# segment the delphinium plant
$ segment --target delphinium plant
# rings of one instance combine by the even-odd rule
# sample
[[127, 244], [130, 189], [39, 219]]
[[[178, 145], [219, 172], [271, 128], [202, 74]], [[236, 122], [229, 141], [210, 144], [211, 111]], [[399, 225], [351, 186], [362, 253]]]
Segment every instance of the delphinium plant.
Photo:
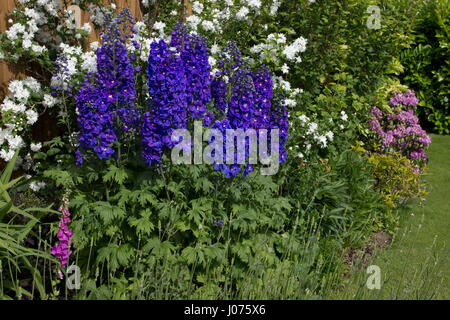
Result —
[[[154, 270], [162, 257], [142, 253], [156, 250], [157, 245], [167, 246], [172, 255], [168, 263], [183, 262], [194, 268], [190, 271], [193, 275], [218, 273], [236, 254], [236, 246], [271, 229], [278, 230], [289, 206], [283, 198], [277, 195], [275, 186], [269, 177], [263, 178], [253, 175], [243, 184], [242, 177], [250, 174], [254, 167], [247, 162], [243, 164], [215, 164], [211, 166], [175, 166], [170, 159], [170, 153], [176, 142], [171, 139], [175, 129], [193, 129], [195, 121], [201, 121], [205, 128], [218, 128], [226, 138], [224, 129], [262, 129], [279, 129], [279, 162], [285, 162], [287, 155], [285, 147], [288, 135], [288, 110], [284, 98], [291, 93], [274, 84], [272, 72], [263, 62], [245, 56], [233, 41], [217, 54], [219, 58], [215, 70], [211, 64], [211, 50], [206, 39], [182, 24], [176, 24], [170, 37], [164, 33], [154, 38], [146, 38], [145, 26], [134, 22], [126, 10], [116, 16], [112, 15], [106, 21], [101, 43], [95, 49], [95, 68], [80, 77], [65, 77], [64, 69], [67, 64], [64, 59], [54, 73], [54, 96], [60, 99], [65, 95], [67, 105], [76, 105], [75, 122], [71, 126], [76, 147], [75, 160], [69, 168], [53, 168], [45, 172], [46, 177], [72, 190], [71, 205], [75, 214], [72, 221], [74, 257], [82, 257], [79, 262], [89, 278], [94, 276], [102, 286], [105, 282], [105, 272], [95, 275], [88, 265], [91, 260], [102, 270], [106, 267], [114, 276], [121, 272], [129, 278], [146, 266]], [[259, 215], [267, 217], [261, 225], [238, 220], [230, 216], [247, 209], [255, 213], [247, 218], [253, 221]], [[246, 201], [242, 202], [240, 194], [248, 194], [249, 190], [260, 190], [254, 193], [258, 203], [252, 209]], [[224, 232], [230, 228], [243, 230], [239, 233], [227, 236]], [[130, 264], [134, 257], [144, 255], [142, 264]], [[271, 217], [267, 208], [278, 208], [281, 214]], [[243, 270], [250, 267], [250, 261], [244, 260]], [[194, 180], [191, 185], [185, 183], [186, 176]], [[248, 161], [248, 145], [243, 152]], [[193, 258], [198, 255], [205, 256], [199, 261]]]

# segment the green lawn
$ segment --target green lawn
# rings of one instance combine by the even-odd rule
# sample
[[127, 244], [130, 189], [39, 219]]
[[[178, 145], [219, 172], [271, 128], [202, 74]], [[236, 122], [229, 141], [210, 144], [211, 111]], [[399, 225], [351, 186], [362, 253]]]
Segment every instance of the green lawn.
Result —
[[429, 192], [425, 200], [421, 204], [415, 203], [405, 210], [398, 233], [391, 246], [378, 254], [371, 263], [379, 266], [381, 270], [382, 285], [380, 290], [368, 290], [365, 283], [368, 276], [364, 270], [354, 275], [345, 288], [332, 295], [332, 298], [351, 299], [450, 299], [450, 136], [442, 136], [432, 135], [432, 144], [428, 151], [430, 160], [429, 169], [424, 178], [428, 184]]

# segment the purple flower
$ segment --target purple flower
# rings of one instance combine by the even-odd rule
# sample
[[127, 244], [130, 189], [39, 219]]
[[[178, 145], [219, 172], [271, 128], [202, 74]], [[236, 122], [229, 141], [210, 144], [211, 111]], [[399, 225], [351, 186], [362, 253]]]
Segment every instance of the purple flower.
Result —
[[[231, 93], [224, 120], [218, 121], [212, 127], [219, 129], [223, 134], [223, 141], [226, 146], [226, 129], [243, 129], [241, 130], [254, 129], [257, 133], [261, 129], [269, 129], [268, 136], [268, 145], [270, 145], [270, 129], [278, 129], [280, 136], [280, 143], [277, 150], [272, 150], [280, 154], [279, 162], [285, 162], [287, 155], [284, 146], [287, 140], [288, 130], [287, 111], [284, 103], [285, 97], [277, 93], [274, 97], [272, 78], [268, 69], [264, 66], [255, 71], [251, 70], [242, 64], [238, 64], [237, 70], [226, 69], [219, 74], [219, 78], [213, 80], [219, 90], [213, 90], [213, 98], [220, 91], [224, 92], [222, 96], [218, 95], [219, 99], [215, 99], [216, 107], [219, 102], [219, 109], [223, 110], [225, 106], [227, 88], [221, 85], [226, 83], [221, 78], [225, 73], [231, 75], [229, 83]], [[224, 155], [223, 164], [215, 164], [214, 168], [223, 172], [228, 177], [232, 177], [242, 172], [245, 177], [253, 171], [253, 166], [247, 162], [243, 165], [237, 164], [239, 157], [243, 155], [244, 159], [248, 159], [250, 150], [249, 140], [246, 140], [244, 149], [236, 151], [234, 155], [234, 164], [226, 163], [227, 155], [230, 150], [224, 149]], [[238, 59], [231, 56], [228, 60], [229, 63]], [[241, 56], [234, 50], [234, 55]]]
[[187, 110], [187, 81], [184, 67], [184, 63], [178, 52], [172, 51], [164, 40], [152, 42], [147, 71], [148, 77], [148, 82], [150, 97], [148, 111], [143, 115], [141, 132], [143, 149], [142, 156], [148, 165], [152, 165], [160, 162], [165, 147], [170, 148], [174, 145], [170, 138], [173, 129], [186, 128], [188, 119]]
[[59, 223], [59, 229], [57, 233], [58, 243], [51, 249], [50, 253], [55, 256], [59, 260], [62, 267], [67, 266], [71, 253], [70, 247], [72, 240], [73, 232], [69, 229], [68, 224], [71, 220], [70, 219], [70, 213], [68, 209], [68, 203], [65, 201], [63, 206], [59, 210], [62, 214], [61, 219]]
[[219, 227], [223, 227], [224, 225], [224, 220], [220, 219], [216, 220], [213, 220], [213, 225]]
[[401, 105], [406, 106], [415, 107], [419, 102], [413, 90], [408, 90], [404, 93], [397, 91], [394, 95], [390, 100], [389, 103], [392, 106], [397, 106]]
[[285, 104], [285, 98], [283, 94], [277, 93], [273, 100], [273, 110], [271, 116], [271, 128], [279, 128], [279, 155], [280, 163], [285, 162], [287, 158], [287, 152], [285, 148], [285, 145], [287, 141], [288, 135], [288, 129], [289, 125], [287, 108]]
[[76, 154], [77, 163], [81, 164], [87, 152], [93, 150], [99, 159], [107, 159], [112, 157], [116, 152], [113, 145], [118, 140], [122, 133], [138, 126], [138, 112], [134, 105], [135, 97], [134, 69], [128, 56], [125, 40], [126, 36], [122, 32], [121, 25], [130, 12], [126, 10], [120, 15], [111, 21], [102, 37], [103, 45], [97, 51], [97, 65], [98, 73], [94, 74], [87, 74], [76, 98], [76, 104], [78, 111], [78, 122], [80, 126], [79, 141], [80, 147]]
[[185, 94], [186, 101], [192, 118], [200, 118], [204, 116], [206, 112], [206, 105], [211, 101], [211, 77], [210, 75], [211, 67], [208, 60], [208, 48], [205, 39], [195, 34], [189, 34], [187, 27], [183, 24], [177, 23], [172, 34], [171, 41], [171, 46], [177, 49], [183, 62], [183, 66], [187, 83]]
[[421, 127], [419, 123], [419, 119], [415, 116], [413, 109], [403, 110], [400, 108], [403, 106], [413, 106], [417, 105], [418, 101], [413, 91], [408, 90], [406, 93], [396, 92], [389, 102], [393, 106], [399, 106], [392, 113], [386, 114], [376, 107], [372, 107], [370, 111], [372, 116], [369, 121], [369, 127], [375, 134], [381, 146], [380, 153], [398, 152], [408, 158], [416, 164], [420, 164], [428, 161], [425, 151], [426, 147], [431, 144], [431, 139]]
[[211, 89], [212, 97], [214, 100], [214, 107], [218, 110], [222, 111], [223, 113], [226, 111], [227, 105], [227, 85], [225, 81], [220, 79], [213, 79], [211, 83]]

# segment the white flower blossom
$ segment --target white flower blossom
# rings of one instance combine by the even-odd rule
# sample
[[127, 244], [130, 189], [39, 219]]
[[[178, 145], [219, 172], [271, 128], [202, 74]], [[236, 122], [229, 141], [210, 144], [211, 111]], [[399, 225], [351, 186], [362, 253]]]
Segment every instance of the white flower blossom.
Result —
[[165, 26], [166, 28], [166, 24], [162, 22], [157, 21], [157, 22], [154, 23], [153, 28], [154, 29], [160, 32], [161, 33], [165, 32], [164, 31]]
[[11, 81], [8, 87], [9, 90], [12, 96], [17, 100], [22, 102], [26, 102], [29, 98], [30, 96], [30, 92], [26, 87], [25, 89], [23, 81], [19, 80], [15, 80]]
[[8, 142], [7, 140], [10, 150], [14, 150], [14, 151], [22, 147], [24, 143], [22, 137], [21, 137], [17, 135], [15, 136], [13, 136], [9, 137]]
[[57, 104], [58, 103], [58, 99], [48, 94], [45, 94], [44, 96], [43, 105], [50, 108]]
[[297, 96], [299, 94], [303, 93], [303, 89], [297, 88], [296, 87], [293, 91], [292, 89], [291, 96]]
[[214, 57], [210, 56], [208, 58], [209, 65], [212, 67], [214, 67], [216, 65], [217, 61]]
[[192, 29], [196, 30], [198, 25], [199, 24], [201, 23], [201, 19], [197, 16], [196, 15], [192, 15], [188, 17], [187, 16], [186, 21]]
[[29, 185], [30, 189], [34, 191], [35, 192], [37, 192], [44, 188], [45, 188], [46, 185], [45, 182], [39, 181], [32, 181]]
[[31, 50], [37, 54], [38, 55], [42, 54], [45, 51], [47, 51], [47, 48], [43, 46], [38, 45], [34, 45], [34, 43], [31, 47]]
[[288, 60], [292, 60], [295, 59], [297, 54], [301, 52], [304, 52], [306, 49], [307, 40], [305, 38], [301, 37], [297, 39], [290, 45], [286, 46], [284, 50], [283, 51], [284, 54]]
[[8, 97], [6, 97], [3, 102], [3, 103], [0, 108], [1, 111], [11, 111], [14, 113], [21, 113], [25, 112], [26, 108], [25, 104], [21, 103], [16, 103], [13, 101]]
[[12, 41], [17, 40], [19, 36], [19, 34], [23, 34], [25, 31], [25, 26], [21, 24], [17, 23], [13, 25], [6, 31], [7, 38]]
[[205, 20], [202, 22], [202, 26], [205, 31], [213, 31], [215, 30], [215, 26], [213, 22], [208, 20]]
[[287, 98], [286, 100], [285, 98], [285, 105], [289, 107], [294, 107], [296, 105], [296, 101], [292, 99]]
[[22, 47], [25, 49], [30, 49], [32, 45], [32, 41], [31, 41], [27, 39], [26, 39], [22, 41]]
[[308, 144], [305, 145], [306, 151], [309, 152], [311, 150], [312, 146], [309, 142]]
[[215, 54], [219, 53], [220, 49], [218, 45], [217, 44], [213, 44], [211, 47], [210, 52], [211, 50], [211, 54]]
[[91, 51], [92, 52], [87, 52], [82, 55], [82, 62], [81, 66], [82, 70], [84, 70], [88, 72], [93, 72], [93, 73], [97, 72], [97, 58], [95, 53]]
[[310, 122], [308, 127], [307, 134], [311, 134], [315, 133], [318, 128], [318, 124], [314, 122]]
[[247, 5], [252, 8], [259, 9], [260, 9], [261, 5], [261, 1], [259, 0], [247, 0]]
[[316, 138], [318, 142], [319, 143], [321, 148], [326, 148], [327, 146], [327, 137], [324, 135], [319, 135], [321, 136], [317, 136], [317, 138]]
[[274, 1], [271, 6], [270, 9], [270, 13], [268, 13], [272, 16], [276, 14], [281, 4], [281, 2], [279, 1]]
[[91, 25], [88, 23], [86, 23], [80, 28], [84, 31], [88, 33], [91, 33], [92, 29]]
[[0, 159], [1, 157], [4, 161], [9, 162], [13, 157], [15, 153], [15, 151], [11, 150], [7, 151], [3, 149], [1, 149], [0, 152]]
[[95, 52], [99, 47], [99, 42], [97, 41], [90, 43], [90, 46], [91, 50]]
[[41, 150], [42, 146], [43, 145], [39, 142], [40, 143], [31, 143], [30, 145], [30, 149], [34, 152], [39, 152]]
[[203, 11], [204, 7], [202, 3], [198, 1], [196, 1], [192, 3], [192, 11], [197, 14], [201, 14]]
[[310, 120], [309, 117], [308, 117], [305, 115], [300, 115], [298, 118], [300, 121], [304, 123], [309, 121]]
[[38, 113], [35, 111], [31, 109], [30, 109], [25, 112], [27, 119], [27, 124], [32, 125], [37, 122], [38, 118]]
[[24, 85], [26, 86], [34, 92], [37, 93], [41, 90], [41, 85], [37, 80], [32, 77], [27, 77], [27, 78], [23, 80]]
[[328, 140], [332, 141], [334, 137], [334, 133], [330, 131], [329, 131], [325, 133], [325, 135], [328, 139]]
[[242, 6], [238, 12], [237, 11], [236, 18], [239, 20], [244, 20], [246, 18], [250, 11], [249, 10], [247, 7], [243, 6], [243, 8]]

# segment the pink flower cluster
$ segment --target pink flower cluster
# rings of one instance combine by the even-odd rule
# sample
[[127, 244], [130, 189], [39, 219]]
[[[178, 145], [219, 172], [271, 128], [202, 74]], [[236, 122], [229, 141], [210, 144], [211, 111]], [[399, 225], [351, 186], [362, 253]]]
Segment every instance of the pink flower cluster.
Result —
[[54, 256], [58, 258], [60, 262], [62, 267], [67, 266], [68, 264], [69, 258], [72, 252], [70, 249], [72, 238], [72, 231], [69, 229], [68, 224], [71, 220], [70, 217], [70, 213], [68, 209], [68, 201], [64, 199], [64, 204], [58, 210], [63, 214], [59, 223], [59, 229], [57, 235], [59, 242], [52, 248], [50, 253]]
[[400, 92], [402, 91], [397, 91], [390, 100], [389, 103], [392, 106], [398, 106], [400, 105], [414, 107], [419, 103], [419, 101], [415, 94], [413, 90], [408, 90], [404, 93]]
[[390, 100], [391, 106], [395, 107], [393, 113], [387, 114], [375, 106], [370, 111], [372, 116], [369, 122], [370, 129], [375, 132], [381, 146], [381, 152], [386, 153], [393, 152], [397, 152], [409, 158], [414, 164], [419, 166], [428, 161], [425, 151], [426, 147], [431, 144], [431, 139], [419, 124], [419, 120], [412, 109], [402, 110], [401, 106], [413, 106], [417, 105], [418, 101], [413, 91], [409, 90], [405, 94], [397, 92]]

